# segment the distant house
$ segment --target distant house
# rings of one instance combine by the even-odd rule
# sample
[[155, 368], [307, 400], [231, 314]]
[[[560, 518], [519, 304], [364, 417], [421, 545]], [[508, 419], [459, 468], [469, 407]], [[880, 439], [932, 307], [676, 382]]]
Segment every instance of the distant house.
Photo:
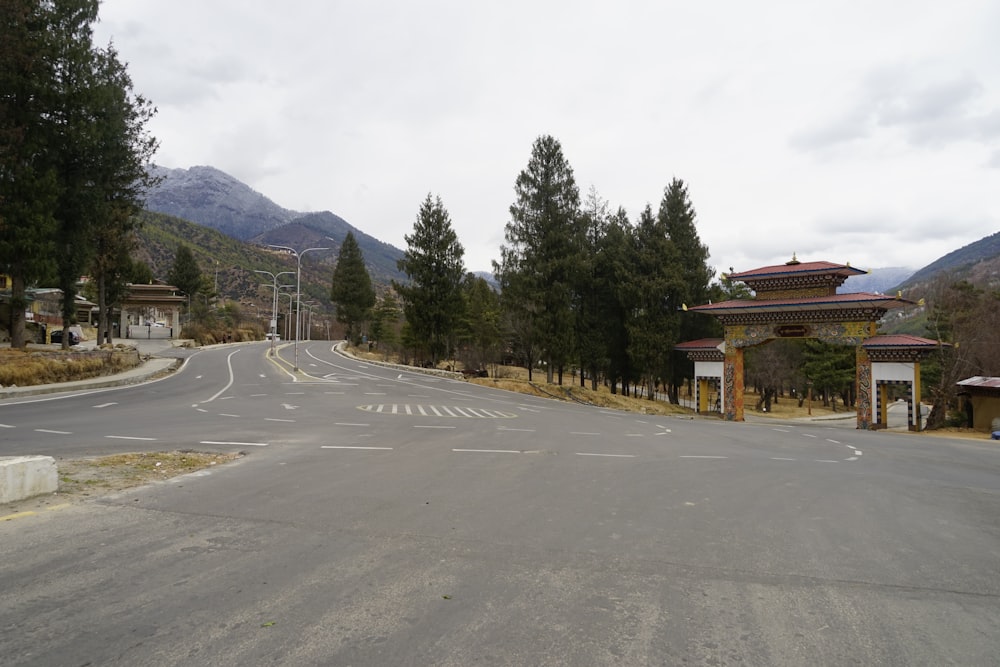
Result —
[[993, 425], [1000, 421], [1000, 377], [981, 377], [977, 376], [958, 382], [959, 396], [963, 398], [963, 408], [968, 416], [971, 412], [972, 427], [977, 430], [989, 432], [999, 430]]

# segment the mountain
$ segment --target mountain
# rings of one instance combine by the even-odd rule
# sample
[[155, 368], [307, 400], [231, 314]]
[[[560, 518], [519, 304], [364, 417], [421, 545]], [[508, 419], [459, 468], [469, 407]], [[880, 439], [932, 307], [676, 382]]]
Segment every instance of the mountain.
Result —
[[872, 293], [891, 293], [893, 288], [913, 274], [914, 270], [910, 268], [895, 267], [871, 269], [866, 275], [850, 276], [837, 292], [842, 293], [867, 292]]
[[1000, 231], [989, 236], [967, 245], [944, 256], [917, 271], [893, 289], [898, 290], [918, 291], [929, 283], [939, 274], [948, 272], [957, 280], [965, 279], [979, 286], [995, 288], [1000, 285]]
[[146, 206], [148, 210], [178, 217], [218, 230], [234, 238], [245, 240], [290, 222], [301, 214], [283, 208], [228, 174], [209, 166], [196, 166], [189, 169], [171, 169], [154, 166], [153, 175], [161, 179], [159, 185], [147, 193]]
[[396, 262], [404, 256], [402, 251], [371, 236], [354, 227], [342, 218], [330, 212], [303, 213], [285, 209], [232, 176], [210, 166], [197, 166], [187, 169], [173, 169], [154, 167], [153, 174], [161, 179], [159, 185], [147, 194], [146, 207], [149, 211], [176, 217], [216, 230], [230, 237], [253, 244], [286, 246], [299, 250], [311, 247], [330, 247], [330, 252], [309, 254], [305, 258], [334, 265], [341, 245], [348, 232], [353, 232], [363, 255], [373, 281], [378, 285], [388, 285], [391, 280], [404, 281], [407, 277], [398, 270]]

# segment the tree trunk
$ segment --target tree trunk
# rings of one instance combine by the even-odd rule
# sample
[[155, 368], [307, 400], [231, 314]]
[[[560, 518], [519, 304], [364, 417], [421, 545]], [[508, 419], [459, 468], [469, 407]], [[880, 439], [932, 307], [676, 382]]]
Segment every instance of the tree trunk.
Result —
[[98, 306], [98, 316], [97, 343], [99, 347], [106, 339], [110, 344], [110, 333], [108, 329], [109, 324], [106, 303], [106, 280], [103, 274], [98, 277], [97, 294]]
[[23, 348], [26, 346], [25, 328], [25, 312], [27, 304], [25, 293], [25, 282], [22, 276], [16, 275], [11, 275], [11, 313], [10, 324], [11, 348]]

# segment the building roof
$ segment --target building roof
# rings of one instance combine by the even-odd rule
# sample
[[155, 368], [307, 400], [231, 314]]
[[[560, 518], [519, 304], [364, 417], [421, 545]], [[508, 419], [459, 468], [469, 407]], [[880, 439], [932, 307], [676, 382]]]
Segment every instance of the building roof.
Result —
[[989, 377], [977, 376], [957, 382], [957, 385], [965, 387], [971, 387], [993, 389], [1000, 389], [1000, 377]]
[[731, 300], [692, 307], [688, 310], [718, 315], [774, 311], [775, 312], [829, 310], [846, 310], [866, 306], [882, 309], [896, 308], [915, 304], [905, 299], [878, 294], [860, 292], [853, 293], [793, 298], [751, 300]]
[[797, 275], [837, 275], [846, 278], [855, 275], [867, 274], [864, 270], [854, 268], [849, 265], [842, 265], [824, 261], [806, 262], [800, 262], [793, 260], [785, 264], [768, 266], [737, 273], [728, 274], [729, 279], [747, 282], [778, 277], [789, 277]]
[[866, 348], [936, 348], [940, 345], [939, 341], [933, 340], [911, 335], [903, 334], [895, 335], [882, 335], [873, 337], [866, 340], [861, 344]]
[[724, 343], [724, 339], [720, 338], [705, 338], [676, 344], [674, 349], [681, 351], [710, 350], [718, 349]]

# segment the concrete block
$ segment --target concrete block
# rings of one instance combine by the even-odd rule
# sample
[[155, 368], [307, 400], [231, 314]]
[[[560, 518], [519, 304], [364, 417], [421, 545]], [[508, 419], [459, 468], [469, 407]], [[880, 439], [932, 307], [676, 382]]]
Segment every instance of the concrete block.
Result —
[[53, 456], [30, 456], [0, 457], [0, 504], [11, 502], [38, 495], [55, 492], [58, 488], [58, 472]]

